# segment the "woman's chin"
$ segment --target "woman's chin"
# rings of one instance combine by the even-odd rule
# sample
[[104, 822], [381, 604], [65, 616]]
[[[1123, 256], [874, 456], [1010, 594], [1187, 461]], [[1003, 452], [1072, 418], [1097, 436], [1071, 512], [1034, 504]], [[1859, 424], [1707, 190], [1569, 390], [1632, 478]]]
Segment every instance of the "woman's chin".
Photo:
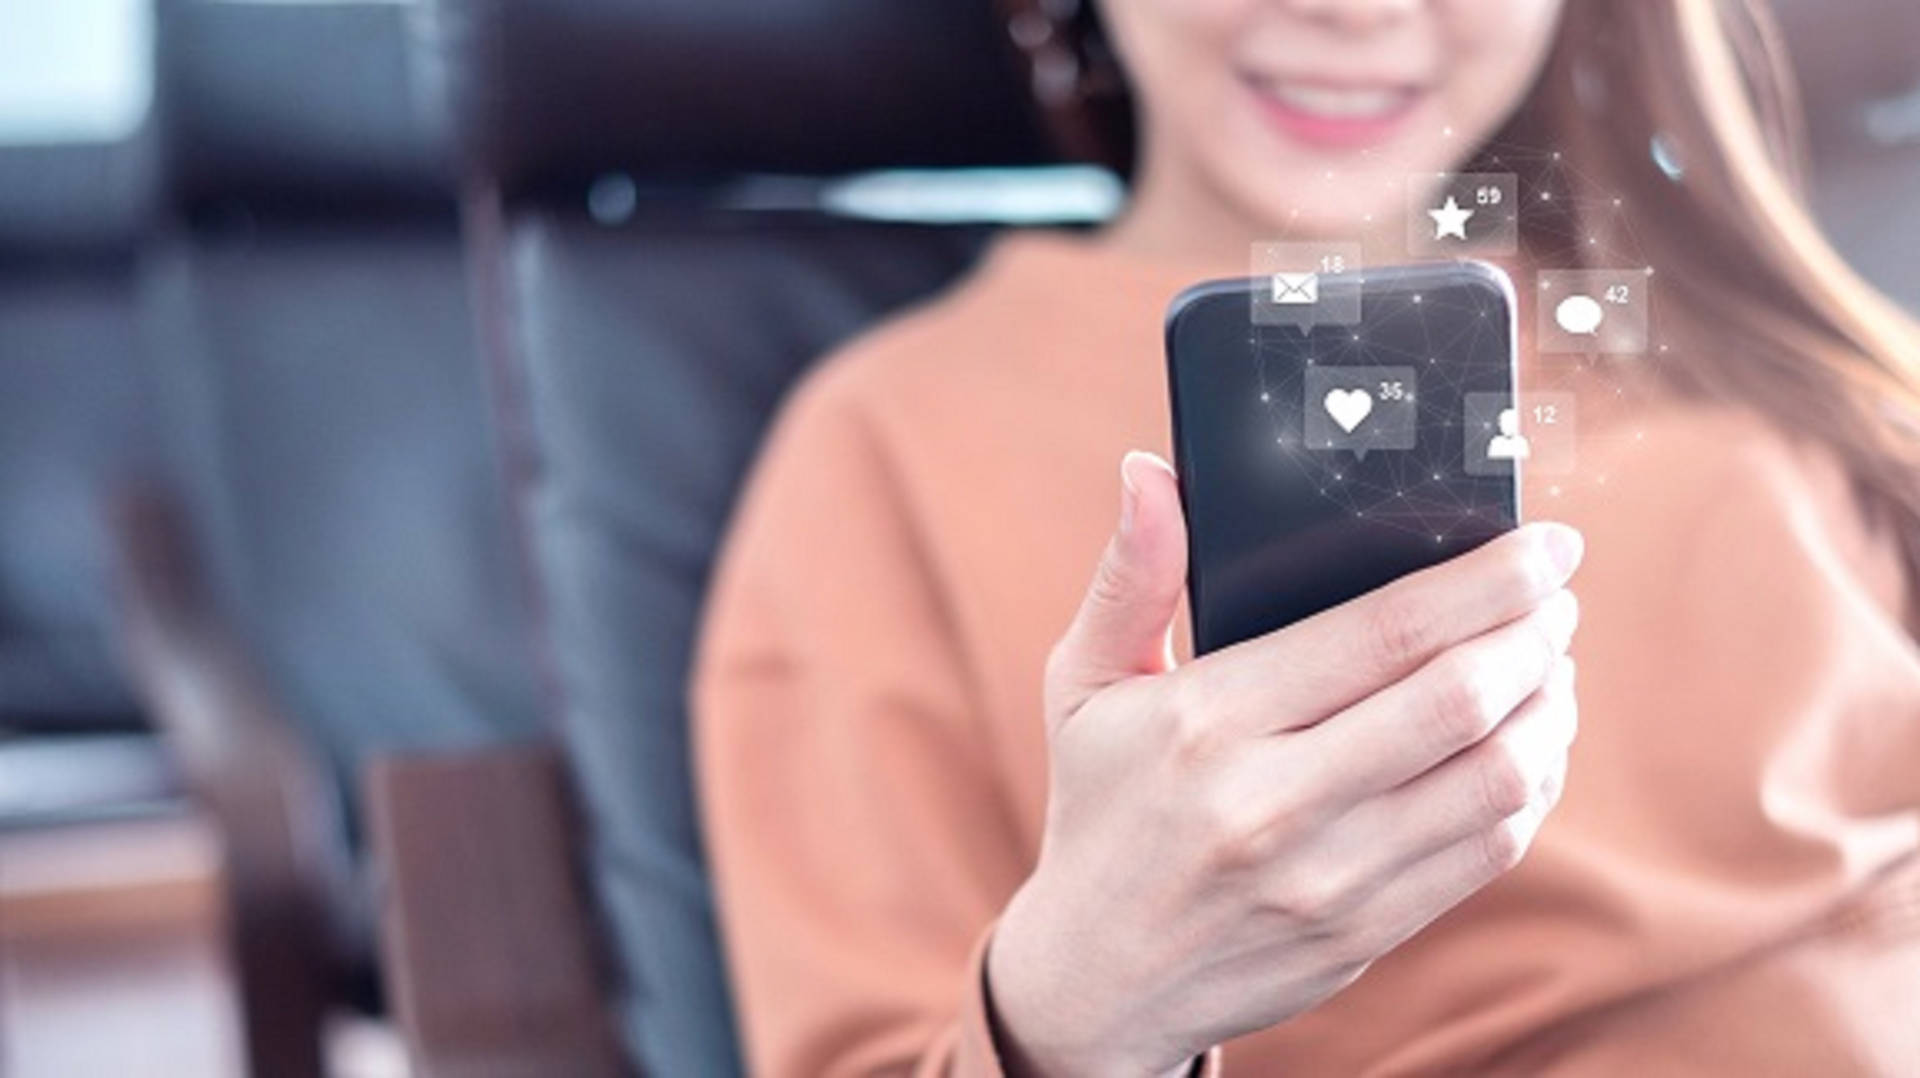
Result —
[[1430, 152], [1410, 152], [1366, 160], [1338, 160], [1323, 155], [1289, 155], [1284, 161], [1242, 161], [1226, 172], [1231, 178], [1222, 184], [1276, 238], [1367, 240], [1396, 246], [1404, 240], [1411, 197], [1410, 179], [1459, 169], [1460, 161]]
[[1259, 197], [1282, 187], [1262, 185], [1263, 190], [1250, 201], [1254, 218], [1271, 233], [1270, 239], [1321, 240], [1360, 243], [1386, 236], [1398, 236], [1403, 229], [1405, 178], [1395, 175], [1390, 186], [1391, 198], [1379, 197], [1379, 193], [1369, 192], [1369, 197], [1353, 197], [1361, 192], [1350, 192], [1345, 195], [1313, 190], [1320, 185], [1310, 180], [1298, 183], [1295, 190], [1304, 190], [1301, 197], [1285, 198]]

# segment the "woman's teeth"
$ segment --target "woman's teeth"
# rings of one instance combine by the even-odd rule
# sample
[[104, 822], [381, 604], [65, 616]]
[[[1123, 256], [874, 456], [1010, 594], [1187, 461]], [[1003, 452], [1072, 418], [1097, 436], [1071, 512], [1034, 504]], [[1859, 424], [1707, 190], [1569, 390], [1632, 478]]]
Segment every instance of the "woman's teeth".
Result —
[[1389, 115], [1401, 109], [1411, 96], [1411, 91], [1404, 88], [1382, 88], [1354, 89], [1286, 83], [1265, 83], [1263, 89], [1274, 101], [1299, 112], [1331, 119], [1370, 119]]

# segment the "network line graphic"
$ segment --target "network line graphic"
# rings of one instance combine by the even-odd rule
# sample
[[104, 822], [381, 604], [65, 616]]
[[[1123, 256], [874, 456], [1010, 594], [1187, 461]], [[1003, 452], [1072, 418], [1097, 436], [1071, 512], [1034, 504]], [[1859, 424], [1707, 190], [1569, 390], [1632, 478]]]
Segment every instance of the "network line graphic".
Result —
[[[1366, 297], [1366, 310], [1341, 308], [1337, 278], [1366, 279], [1358, 243], [1284, 239], [1256, 245], [1251, 262], [1256, 280], [1276, 273], [1274, 295], [1258, 298], [1248, 323], [1254, 386], [1264, 411], [1274, 459], [1352, 515], [1440, 541], [1505, 509], [1484, 484], [1458, 483], [1459, 475], [1486, 475], [1488, 449], [1525, 477], [1529, 515], [1552, 514], [1551, 501], [1573, 493], [1604, 496], [1611, 480], [1642, 436], [1629, 422], [1578, 428], [1580, 413], [1630, 414], [1658, 380], [1646, 376], [1672, 358], [1656, 330], [1656, 269], [1646, 264], [1631, 205], [1555, 151], [1496, 144], [1475, 160], [1480, 172], [1403, 177], [1409, 249], [1419, 259], [1477, 258], [1509, 271], [1517, 300], [1511, 326], [1498, 305], [1477, 292], [1448, 291]], [[1475, 391], [1476, 368], [1448, 358], [1503, 353], [1510, 333], [1518, 346], [1520, 381], [1517, 399]], [[1302, 288], [1314, 272], [1333, 285], [1312, 305], [1281, 290]], [[1373, 176], [1350, 182], [1393, 183]], [[1580, 468], [1582, 456], [1602, 463]]]

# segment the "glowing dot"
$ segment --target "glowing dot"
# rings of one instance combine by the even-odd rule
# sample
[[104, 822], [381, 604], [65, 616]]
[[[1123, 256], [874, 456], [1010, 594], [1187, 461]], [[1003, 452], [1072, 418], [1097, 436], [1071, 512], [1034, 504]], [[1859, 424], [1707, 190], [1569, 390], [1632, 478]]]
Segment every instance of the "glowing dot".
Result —
[[1415, 294], [1412, 299], [1412, 303], [1419, 304], [1423, 302], [1423, 296], [1419, 294]]
[[1621, 207], [1623, 203], [1622, 199], [1618, 198], [1612, 199], [1612, 205], [1616, 208]]
[[1454, 129], [1450, 126], [1445, 126], [1442, 133], [1444, 137], [1452, 137], [1454, 133]]
[[1552, 195], [1550, 191], [1543, 191], [1540, 196], [1542, 201], [1551, 201]]
[[1556, 484], [1550, 487], [1549, 491], [1552, 496], [1559, 496], [1562, 492], [1560, 486]]
[[1552, 154], [1552, 158], [1555, 162], [1561, 160], [1561, 156], [1562, 156], [1560, 152], [1555, 152]]
[[1264, 402], [1270, 401], [1271, 397], [1270, 393], [1264, 392], [1260, 394], [1260, 399]]

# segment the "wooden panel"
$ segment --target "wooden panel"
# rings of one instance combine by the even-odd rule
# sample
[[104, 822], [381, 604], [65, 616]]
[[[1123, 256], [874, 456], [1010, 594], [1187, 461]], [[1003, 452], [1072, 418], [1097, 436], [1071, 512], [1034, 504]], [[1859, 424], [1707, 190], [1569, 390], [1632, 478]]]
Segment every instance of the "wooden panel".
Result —
[[380, 873], [382, 953], [388, 991], [419, 1074], [428, 1078], [569, 1074], [584, 1078], [625, 1073], [605, 1007], [587, 907], [571, 856], [575, 829], [557, 757], [545, 746], [380, 761], [369, 772], [367, 789], [371, 838]]

